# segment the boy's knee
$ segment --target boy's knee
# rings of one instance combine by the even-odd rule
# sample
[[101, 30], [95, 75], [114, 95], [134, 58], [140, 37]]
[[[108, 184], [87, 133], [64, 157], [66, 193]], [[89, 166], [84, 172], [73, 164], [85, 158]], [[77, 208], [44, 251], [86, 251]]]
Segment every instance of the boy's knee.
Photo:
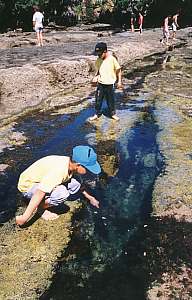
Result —
[[70, 194], [67, 188], [63, 185], [60, 185], [55, 188], [47, 199], [48, 204], [51, 206], [56, 206], [60, 204], [66, 200], [68, 199], [66, 198], [68, 198]]
[[77, 193], [80, 189], [81, 185], [76, 179], [72, 178], [70, 182], [68, 184], [68, 190], [70, 194], [73, 194]]
[[70, 182], [66, 185], [68, 186], [62, 185], [60, 185], [55, 188], [47, 199], [46, 199], [49, 205], [52, 206], [56, 206], [60, 204], [69, 198], [70, 195], [73, 194], [71, 195], [78, 193], [78, 192], [80, 189], [81, 185], [76, 179], [72, 178]]

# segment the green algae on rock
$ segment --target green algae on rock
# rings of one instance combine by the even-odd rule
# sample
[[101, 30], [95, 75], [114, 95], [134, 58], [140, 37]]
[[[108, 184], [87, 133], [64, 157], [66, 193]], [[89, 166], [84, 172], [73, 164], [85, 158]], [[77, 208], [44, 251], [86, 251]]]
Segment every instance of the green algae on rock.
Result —
[[56, 220], [47, 222], [41, 219], [37, 220], [31, 227], [21, 229], [17, 227], [6, 235], [6, 224], [0, 234], [1, 247], [1, 253], [0, 262], [1, 266], [0, 295], [0, 299], [37, 299], [42, 292], [49, 287], [52, 278], [57, 268], [57, 260], [61, 257], [63, 252], [68, 245], [72, 231], [72, 217], [75, 211], [81, 207], [80, 203], [76, 202], [70, 202], [70, 211], [67, 213], [62, 215]]

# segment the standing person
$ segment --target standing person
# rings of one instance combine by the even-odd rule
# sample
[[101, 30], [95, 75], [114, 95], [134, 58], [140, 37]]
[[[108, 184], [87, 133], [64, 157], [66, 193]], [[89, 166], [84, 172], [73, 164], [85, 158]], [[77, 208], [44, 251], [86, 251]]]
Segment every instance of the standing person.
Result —
[[143, 22], [144, 18], [142, 14], [140, 12], [139, 15], [138, 22], [139, 26], [139, 30], [140, 34], [142, 34], [143, 28]]
[[95, 52], [98, 56], [96, 63], [96, 72], [97, 70], [96, 76], [93, 81], [97, 80], [96, 101], [95, 106], [96, 114], [88, 119], [91, 121], [98, 119], [102, 114], [101, 107], [102, 109], [102, 103], [105, 97], [109, 112], [109, 116], [113, 119], [117, 121], [119, 120], [118, 116], [115, 113], [114, 85], [117, 80], [117, 88], [122, 88], [121, 77], [121, 68], [117, 60], [113, 55], [108, 52], [107, 48], [107, 44], [103, 42], [99, 42], [95, 47]]
[[[28, 167], [20, 176], [18, 186], [19, 191], [23, 193], [24, 196], [30, 200], [28, 205], [24, 213], [16, 217], [16, 225], [24, 225], [33, 215], [37, 208], [41, 207], [46, 209], [52, 206], [57, 206], [61, 204], [69, 198], [71, 194], [75, 194], [81, 189], [82, 194], [84, 195], [93, 206], [99, 208], [99, 203], [97, 199], [89, 194], [73, 176], [76, 174], [82, 175], [86, 174], [87, 170], [95, 174], [99, 174], [101, 171], [100, 165], [97, 161], [97, 156], [94, 150], [89, 146], [81, 146], [73, 147], [72, 159], [67, 156], [52, 155], [41, 158]], [[45, 210], [42, 217], [47, 220], [52, 220], [58, 217], [58, 215], [47, 210]]]
[[43, 46], [43, 21], [44, 17], [42, 13], [40, 11], [38, 6], [33, 6], [33, 12], [34, 10], [33, 19], [33, 27], [36, 32], [37, 36], [37, 45], [39, 46]]
[[169, 43], [169, 39], [170, 35], [169, 30], [169, 21], [171, 17], [169, 14], [168, 16], [166, 16], [163, 22], [163, 40], [162, 38], [161, 43], [165, 43], [167, 46]]
[[173, 15], [172, 20], [172, 31], [173, 29], [172, 38], [175, 39], [176, 37], [176, 33], [178, 26], [179, 28], [178, 21], [179, 13], [175, 13], [177, 14]]

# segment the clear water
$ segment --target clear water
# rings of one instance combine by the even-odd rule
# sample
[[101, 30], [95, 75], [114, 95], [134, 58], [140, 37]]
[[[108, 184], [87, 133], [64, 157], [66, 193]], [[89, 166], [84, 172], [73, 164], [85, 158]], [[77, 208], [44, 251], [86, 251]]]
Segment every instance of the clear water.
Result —
[[[109, 176], [107, 180], [102, 180], [96, 182], [96, 197], [101, 200], [101, 208], [97, 210], [90, 206], [84, 209], [75, 219], [75, 230], [73, 238], [67, 254], [65, 256], [69, 255], [66, 261], [60, 262], [57, 273], [54, 279], [50, 290], [45, 293], [42, 299], [104, 299], [108, 298], [113, 299], [144, 299], [145, 295], [144, 288], [145, 279], [141, 276], [131, 274], [130, 266], [125, 264], [126, 256], [130, 254], [126, 252], [126, 244], [137, 231], [140, 227], [144, 226], [148, 219], [151, 211], [151, 202], [153, 186], [156, 178], [163, 168], [163, 159], [159, 151], [157, 141], [157, 137], [159, 133], [159, 128], [155, 118], [156, 111], [153, 102], [147, 103], [147, 99], [143, 99], [139, 98], [138, 101], [129, 102], [125, 107], [118, 111], [122, 123], [124, 118], [132, 120], [131, 126], [123, 129], [119, 129], [123, 126], [119, 124], [113, 125], [112, 133], [116, 132], [116, 139], [112, 140], [107, 139], [102, 141], [101, 144], [93, 139], [94, 132], [88, 134], [88, 138], [97, 148], [99, 153], [106, 151], [108, 158], [113, 157], [114, 169], [114, 176]], [[110, 127], [111, 120], [104, 120], [99, 128], [100, 132], [100, 136], [103, 136]], [[114, 284], [121, 284], [122, 290], [120, 292], [118, 286], [114, 288]], [[87, 118], [88, 111], [83, 113]], [[108, 283], [108, 285], [103, 285], [103, 281]], [[112, 296], [111, 288], [114, 290]], [[141, 283], [138, 289], [138, 282]]]

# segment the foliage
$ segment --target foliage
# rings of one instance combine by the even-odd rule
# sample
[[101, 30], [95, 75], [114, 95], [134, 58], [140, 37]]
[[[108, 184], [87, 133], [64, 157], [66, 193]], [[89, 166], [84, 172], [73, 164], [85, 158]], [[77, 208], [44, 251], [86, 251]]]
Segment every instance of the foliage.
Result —
[[52, 22], [59, 25], [65, 25], [67, 26], [75, 24], [79, 22], [110, 22], [116, 26], [125, 23], [129, 24], [129, 20], [131, 13], [136, 15], [141, 11], [145, 17], [145, 26], [157, 26], [161, 25], [162, 20], [167, 13], [173, 14], [179, 9], [181, 12], [183, 24], [189, 24], [192, 13], [192, 0], [80, 0], [82, 1], [76, 0], [0, 0], [0, 30], [2, 31], [11, 28], [21, 27], [25, 30], [32, 30], [32, 5], [39, 5], [45, 14], [45, 20], [47, 23]]

